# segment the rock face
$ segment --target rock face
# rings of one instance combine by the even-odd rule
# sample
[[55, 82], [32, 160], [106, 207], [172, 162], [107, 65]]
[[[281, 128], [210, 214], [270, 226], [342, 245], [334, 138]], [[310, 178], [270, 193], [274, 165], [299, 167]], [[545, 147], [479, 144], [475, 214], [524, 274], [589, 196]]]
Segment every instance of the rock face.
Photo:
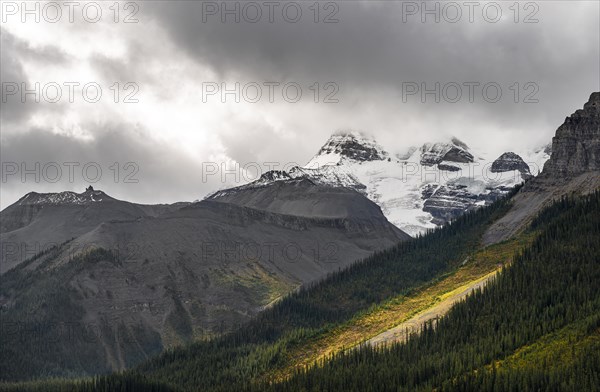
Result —
[[453, 172], [460, 171], [460, 168], [452, 165], [446, 164], [441, 164], [441, 163], [437, 166], [439, 170], [449, 171]]
[[600, 170], [600, 92], [593, 92], [584, 107], [565, 119], [565, 121], [558, 129], [552, 143], [552, 155], [544, 167], [544, 175], [563, 176], [573, 176], [584, 172]]
[[526, 227], [539, 211], [554, 200], [568, 194], [583, 194], [591, 192], [600, 188], [600, 92], [593, 92], [582, 110], [578, 110], [569, 117], [565, 121], [557, 130], [551, 146], [552, 155], [545, 165], [541, 174], [527, 182], [520, 191], [513, 199], [514, 205], [508, 213], [496, 222], [488, 229], [483, 238], [484, 244], [491, 244], [506, 240]]
[[474, 159], [473, 155], [469, 152], [466, 144], [456, 138], [452, 138], [450, 143], [426, 143], [421, 148], [421, 157], [420, 164], [427, 166], [432, 166], [444, 162], [467, 163], [472, 163]]
[[520, 156], [512, 152], [507, 152], [503, 154], [492, 163], [491, 170], [492, 173], [500, 173], [510, 171], [518, 170], [522, 175], [523, 179], [527, 179], [532, 177], [529, 166], [525, 162]]
[[341, 157], [361, 162], [365, 161], [382, 160], [387, 158], [387, 154], [373, 141], [358, 132], [342, 132], [333, 135], [323, 147], [318, 152], [317, 156], [338, 155]]
[[431, 195], [423, 194], [424, 203], [423, 206], [423, 211], [431, 214], [433, 224], [440, 225], [455, 219], [466, 212], [481, 206], [495, 202], [511, 190], [510, 186], [498, 186], [493, 188], [489, 188], [480, 193], [474, 192], [466, 185], [450, 183], [438, 187]]

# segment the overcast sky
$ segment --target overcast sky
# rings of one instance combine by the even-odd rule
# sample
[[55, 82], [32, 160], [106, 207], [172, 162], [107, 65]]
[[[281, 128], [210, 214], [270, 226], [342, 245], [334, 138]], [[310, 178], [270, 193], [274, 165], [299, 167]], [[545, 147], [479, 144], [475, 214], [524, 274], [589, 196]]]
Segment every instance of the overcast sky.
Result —
[[[0, 207], [7, 207], [27, 192], [82, 191], [89, 183], [115, 197], [143, 203], [162, 203], [200, 199], [211, 191], [248, 180], [258, 165], [263, 168], [306, 163], [333, 132], [346, 129], [367, 131], [393, 152], [414, 144], [457, 136], [478, 152], [498, 155], [504, 151], [524, 151], [548, 144], [563, 119], [584, 104], [591, 92], [600, 90], [600, 16], [599, 1], [568, 1], [522, 2], [428, 2], [425, 10], [422, 2], [374, 1], [313, 2], [244, 2], [156, 1], [80, 3], [70, 8], [62, 2], [28, 2], [29, 14], [19, 2], [2, 1], [1, 48], [1, 147], [2, 175]], [[421, 96], [422, 89], [434, 90], [439, 82], [439, 103], [434, 92]], [[237, 177], [229, 170], [238, 166], [248, 170]], [[22, 93], [23, 88], [35, 91], [39, 82], [39, 95]], [[222, 95], [223, 88], [234, 92]]]

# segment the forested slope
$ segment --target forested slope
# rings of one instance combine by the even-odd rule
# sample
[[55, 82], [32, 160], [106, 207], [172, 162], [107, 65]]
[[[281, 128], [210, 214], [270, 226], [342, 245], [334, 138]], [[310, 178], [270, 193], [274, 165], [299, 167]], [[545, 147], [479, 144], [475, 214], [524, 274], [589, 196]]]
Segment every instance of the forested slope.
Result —
[[[329, 390], [362, 391], [386, 390], [429, 391], [437, 389], [445, 391], [521, 391], [556, 390], [591, 391], [600, 389], [600, 291], [600, 192], [579, 199], [565, 198], [544, 211], [532, 224], [531, 230], [539, 230], [540, 234], [530, 247], [516, 257], [514, 263], [482, 291], [477, 291], [464, 302], [457, 305], [435, 325], [426, 326], [419, 336], [406, 343], [382, 350], [367, 348], [337, 355], [322, 364], [301, 372], [286, 382], [272, 386], [262, 385], [249, 388], [254, 390], [317, 391]], [[570, 328], [579, 332], [566, 337], [572, 353], [568, 361], [551, 353], [560, 347], [560, 335]], [[527, 356], [530, 366], [518, 365], [518, 352], [536, 344], [536, 349]], [[531, 366], [532, 358], [546, 358]], [[496, 361], [507, 360], [504, 366]]]

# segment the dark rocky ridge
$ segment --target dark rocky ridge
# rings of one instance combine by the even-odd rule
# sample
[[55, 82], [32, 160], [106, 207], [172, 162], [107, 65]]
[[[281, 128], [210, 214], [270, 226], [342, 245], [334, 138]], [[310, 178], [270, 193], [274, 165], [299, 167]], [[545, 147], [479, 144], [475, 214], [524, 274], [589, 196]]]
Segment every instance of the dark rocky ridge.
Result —
[[531, 220], [542, 208], [558, 198], [568, 194], [583, 194], [595, 191], [600, 187], [600, 92], [593, 92], [584, 107], [565, 119], [564, 123], [558, 128], [552, 143], [552, 155], [545, 165], [541, 174], [527, 182], [513, 200], [514, 204], [510, 211], [503, 217], [493, 224], [485, 234], [483, 240], [485, 244], [490, 244], [503, 241], [524, 229]]
[[591, 93], [590, 99], [583, 108], [576, 111], [570, 116], [566, 118], [564, 122], [557, 130], [552, 142], [552, 155], [544, 167], [543, 174], [547, 176], [567, 176], [579, 174], [584, 172], [600, 170], [600, 92]]
[[310, 179], [303, 177], [294, 179], [277, 181], [262, 187], [238, 187], [229, 192], [218, 193], [210, 197], [209, 200], [238, 205], [244, 207], [248, 207], [270, 212], [310, 218], [325, 218], [329, 219], [344, 218], [361, 218], [368, 219], [382, 215], [380, 207], [364, 198], [356, 196], [356, 191], [346, 187], [341, 187], [317, 185]]
[[438, 163], [438, 169], [448, 171], [455, 172], [460, 170], [460, 168], [452, 165], [440, 163], [439, 165]]
[[0, 212], [1, 229], [0, 234], [0, 241], [2, 245], [0, 255], [0, 275], [39, 252], [89, 232], [103, 222], [132, 220], [144, 217], [155, 217], [167, 212], [181, 208], [189, 203], [177, 203], [170, 205], [144, 205], [127, 202], [113, 198], [98, 190], [89, 189], [81, 193], [70, 192], [52, 193], [42, 193], [30, 192], [15, 203]]
[[491, 172], [498, 173], [516, 170], [520, 172], [523, 179], [527, 179], [532, 177], [529, 167], [519, 155], [511, 152], [504, 153], [492, 163]]
[[474, 162], [474, 157], [468, 150], [468, 146], [463, 142], [456, 138], [452, 138], [450, 143], [426, 143], [421, 148], [421, 155], [420, 164], [427, 166], [432, 166], [444, 162], [469, 163]]
[[387, 154], [375, 145], [366, 142], [367, 138], [360, 140], [358, 137], [351, 133], [341, 133], [330, 138], [328, 142], [320, 149], [317, 155], [333, 154], [337, 154], [355, 161], [365, 161], [382, 160], [387, 158]]
[[473, 162], [474, 156], [466, 151], [462, 149], [457, 148], [453, 148], [446, 153], [442, 159], [442, 161], [454, 162], [461, 163], [469, 163]]

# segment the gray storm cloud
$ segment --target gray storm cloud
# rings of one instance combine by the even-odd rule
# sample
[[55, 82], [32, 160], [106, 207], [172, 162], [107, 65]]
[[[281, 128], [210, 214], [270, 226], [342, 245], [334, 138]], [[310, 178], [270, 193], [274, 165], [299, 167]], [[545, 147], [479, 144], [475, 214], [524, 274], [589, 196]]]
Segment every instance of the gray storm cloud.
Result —
[[[26, 76], [19, 60], [19, 56], [18, 51], [21, 46], [18, 41], [11, 35], [2, 30], [0, 36], [2, 54], [0, 57], [0, 80], [4, 83], [20, 83], [26, 80]], [[16, 101], [2, 98], [2, 102], [0, 108], [0, 125], [6, 126], [27, 118], [35, 108], [34, 105], [29, 105]]]
[[[246, 2], [154, 1], [140, 3], [139, 22], [154, 31], [141, 38], [134, 25], [118, 32], [127, 52], [121, 58], [99, 52], [89, 57], [89, 65], [107, 80], [140, 82], [142, 93], [150, 89], [166, 103], [175, 98], [179, 87], [194, 85], [199, 90], [204, 82], [298, 82], [309, 97], [313, 83], [335, 82], [339, 89], [335, 104], [274, 102], [240, 106], [225, 104], [231, 110], [210, 130], [220, 141], [219, 148], [241, 165], [251, 162], [307, 162], [332, 132], [341, 129], [359, 129], [371, 133], [393, 150], [417, 142], [456, 135], [477, 148], [500, 152], [519, 144], [535, 146], [547, 143], [565, 117], [583, 104], [592, 91], [598, 91], [600, 83], [600, 24], [598, 3], [565, 1], [535, 2], [535, 10], [520, 4], [517, 24], [510, 2], [498, 2], [504, 15], [501, 21], [491, 24], [480, 12], [488, 2], [478, 3], [472, 24], [469, 20], [467, 7], [461, 6], [463, 15], [455, 24], [444, 20], [454, 15], [442, 13], [438, 24], [430, 14], [422, 24], [420, 12], [408, 7], [422, 2], [319, 2], [316, 23], [314, 2], [296, 2], [303, 16], [293, 24], [280, 13], [290, 2], [278, 3], [271, 23], [263, 2], [254, 2], [264, 13], [255, 24], [246, 20], [254, 13], [227, 16], [224, 24], [220, 14], [223, 7], [244, 9]], [[111, 132], [79, 112], [94, 141], [83, 141], [39, 126], [33, 130], [28, 122], [38, 106], [11, 103], [2, 105], [2, 159], [62, 161], [66, 155], [83, 162], [90, 160], [138, 161], [145, 180], [137, 185], [105, 184], [117, 197], [144, 202], [191, 200], [223, 184], [197, 182], [199, 162], [214, 159], [207, 156], [188, 160], [175, 143], [163, 147], [158, 141], [130, 131], [134, 127], [144, 128], [144, 124], [131, 124], [124, 114], [111, 113]], [[63, 63], [68, 70], [69, 63], [56, 41], [56, 49], [30, 47], [2, 29], [2, 82], [29, 79], [22, 63]], [[461, 86], [462, 98], [454, 104], [443, 98], [438, 103], [430, 93], [423, 104], [420, 92], [406, 96], [408, 88], [423, 86]], [[26, 183], [2, 183], [3, 207], [31, 189]], [[167, 65], [182, 60], [211, 70], [209, 80], [206, 73], [175, 74]], [[502, 98], [494, 104], [482, 98], [481, 85], [492, 82], [502, 87]], [[468, 100], [468, 82], [479, 83], [473, 103]], [[39, 184], [36, 190], [57, 190], [65, 184]], [[200, 108], [202, 104], [199, 93], [191, 98]], [[537, 23], [523, 23], [527, 17], [537, 19]], [[536, 101], [524, 103], [530, 93]], [[337, 23], [323, 23], [328, 17]], [[515, 82], [519, 95], [515, 103]], [[74, 31], [86, 28], [75, 24]], [[89, 25], [85, 34], [94, 34]], [[198, 126], [205, 120], [198, 116]]]
[[142, 129], [136, 129], [134, 124], [117, 123], [101, 125], [102, 129], [92, 129], [96, 137], [92, 140], [83, 140], [53, 133], [46, 129], [32, 129], [14, 136], [4, 142], [2, 146], [2, 195], [13, 202], [30, 191], [43, 192], [59, 192], [65, 190], [81, 192], [89, 185], [105, 191], [113, 197], [150, 204], [178, 201], [190, 201], [203, 197], [210, 191], [221, 187], [220, 176], [202, 176], [202, 163], [174, 149], [148, 137]]
[[[539, 2], [535, 15], [536, 23], [514, 23], [514, 15], [507, 5], [502, 4], [503, 19], [496, 23], [487, 22], [477, 11], [482, 9], [481, 5], [474, 10], [474, 22], [470, 23], [466, 14], [455, 23], [446, 23], [442, 17], [439, 24], [429, 15], [426, 23], [421, 23], [420, 14], [407, 16], [406, 4], [415, 2], [338, 2], [337, 23], [315, 23], [309, 5], [298, 3], [305, 14], [297, 23], [288, 23], [275, 11], [274, 23], [269, 23], [266, 15], [257, 23], [250, 23], [242, 16], [237, 24], [233, 16], [226, 14], [226, 23], [221, 20], [222, 7], [233, 8], [225, 2], [216, 2], [219, 8], [216, 15], [207, 15], [206, 2], [158, 2], [144, 4], [145, 11], [152, 14], [165, 28], [175, 42], [201, 62], [209, 64], [224, 77], [232, 75], [250, 80], [282, 80], [291, 79], [312, 81], [335, 80], [348, 85], [348, 89], [370, 89], [401, 88], [402, 82], [440, 82], [457, 81], [494, 82], [535, 81], [545, 88], [539, 94], [540, 100], [580, 98], [580, 93], [591, 89], [590, 83], [598, 84], [598, 4], [587, 2]], [[524, 20], [528, 13], [521, 9], [520, 18]], [[503, 112], [494, 106], [492, 112]]]
[[[507, 2], [499, 2], [504, 19], [494, 24], [483, 16], [484, 2], [473, 9], [473, 24], [469, 20], [469, 8], [461, 6], [462, 17], [454, 24], [445, 20], [455, 16], [443, 12], [443, 2], [429, 2], [440, 4], [440, 23], [435, 23], [435, 16], [425, 14], [426, 23], [421, 23], [421, 10], [415, 12], [408, 7], [422, 2], [351, 2], [336, 2], [335, 17], [338, 23], [314, 23], [314, 13], [309, 4], [299, 2], [304, 17], [291, 24], [279, 13], [287, 3], [280, 3], [273, 13], [273, 23], [268, 22], [266, 7], [262, 6], [262, 17], [256, 24], [249, 21], [255, 14], [244, 17], [243, 2], [236, 16], [234, 2], [191, 2], [154, 2], [146, 4], [144, 9], [162, 25], [174, 41], [190, 56], [214, 69], [222, 80], [257, 81], [302, 81], [307, 84], [334, 80], [339, 86], [340, 107], [335, 108], [337, 120], [329, 122], [333, 128], [353, 127], [373, 130], [376, 135], [402, 132], [408, 137], [415, 132], [403, 126], [410, 122], [394, 119], [391, 124], [385, 114], [375, 112], [368, 122], [356, 118], [355, 113], [374, 105], [397, 112], [405, 119], [421, 118], [430, 127], [438, 123], [441, 129], [427, 130], [428, 137], [435, 137], [436, 133], [456, 133], [479, 144], [484, 127], [492, 124], [502, 132], [486, 136], [487, 140], [499, 145], [518, 136], [524, 144], [540, 144], [549, 139], [564, 116], [581, 105], [582, 100], [599, 85], [599, 28], [598, 3], [565, 1], [535, 2], [535, 9], [520, 4], [518, 17]], [[453, 85], [460, 84], [462, 97], [456, 104], [443, 98], [437, 103], [433, 95], [425, 95], [425, 104], [420, 93], [403, 97], [411, 87], [434, 89], [437, 82], [442, 87], [450, 85], [448, 96], [454, 96]], [[502, 97], [497, 103], [484, 99], [482, 88], [488, 82], [502, 87]], [[319, 142], [333, 130], [325, 126], [309, 133]], [[473, 103], [469, 100], [470, 89], [462, 83], [476, 82]]]

